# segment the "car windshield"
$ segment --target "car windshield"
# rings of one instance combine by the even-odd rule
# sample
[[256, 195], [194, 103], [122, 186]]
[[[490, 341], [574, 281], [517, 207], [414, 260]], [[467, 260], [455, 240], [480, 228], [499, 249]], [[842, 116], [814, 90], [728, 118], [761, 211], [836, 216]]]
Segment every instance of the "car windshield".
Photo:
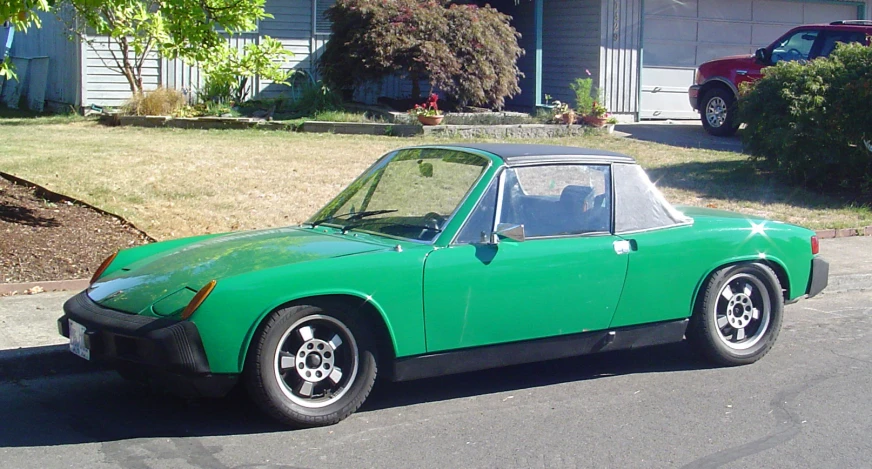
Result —
[[490, 160], [478, 155], [452, 149], [428, 148], [415, 148], [396, 151], [384, 157], [306, 222], [315, 226], [322, 224], [339, 227], [345, 230], [358, 230], [407, 239], [430, 242], [436, 239], [458, 207], [488, 166]]

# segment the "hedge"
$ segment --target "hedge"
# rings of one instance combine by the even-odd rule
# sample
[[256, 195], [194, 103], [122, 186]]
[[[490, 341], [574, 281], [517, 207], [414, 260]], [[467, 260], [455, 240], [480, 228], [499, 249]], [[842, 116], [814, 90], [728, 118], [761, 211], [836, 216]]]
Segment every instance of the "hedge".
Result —
[[745, 147], [754, 159], [783, 179], [817, 190], [849, 192], [867, 200], [872, 194], [872, 47], [853, 44], [839, 46], [831, 56], [807, 62], [783, 62], [764, 70], [764, 77], [755, 83], [743, 87], [739, 103], [739, 118], [748, 125], [742, 134]]

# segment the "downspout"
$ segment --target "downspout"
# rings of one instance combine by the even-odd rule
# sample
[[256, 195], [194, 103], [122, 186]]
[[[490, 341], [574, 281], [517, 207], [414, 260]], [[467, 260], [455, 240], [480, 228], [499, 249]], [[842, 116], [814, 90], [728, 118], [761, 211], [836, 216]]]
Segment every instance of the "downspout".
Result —
[[544, 8], [543, 6], [544, 0], [534, 0], [534, 10], [536, 47], [535, 58], [535, 106], [543, 106], [542, 81], [542, 68], [543, 50], [542, 46], [543, 28], [543, 14]]
[[11, 49], [13, 41], [15, 30], [14, 26], [9, 25], [6, 29], [5, 37], [2, 44], [0, 44], [0, 61], [5, 60], [7, 54], [11, 54]]
[[636, 66], [637, 87], [636, 94], [636, 104], [635, 121], [640, 123], [641, 119], [642, 83], [642, 79], [644, 59], [644, 39], [645, 17], [645, 0], [639, 0], [639, 21], [640, 23], [638, 41], [638, 58]]

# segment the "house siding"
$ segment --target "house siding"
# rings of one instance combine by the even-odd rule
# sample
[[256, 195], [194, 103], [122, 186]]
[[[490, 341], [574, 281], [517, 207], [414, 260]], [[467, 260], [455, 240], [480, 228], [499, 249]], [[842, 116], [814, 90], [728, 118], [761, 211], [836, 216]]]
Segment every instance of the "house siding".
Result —
[[[86, 107], [90, 105], [113, 106], [122, 106], [131, 96], [132, 92], [129, 84], [116, 65], [113, 56], [113, 51], [117, 56], [120, 52], [119, 46], [104, 36], [88, 36], [83, 45], [83, 53], [84, 61], [82, 69], [82, 80], [84, 84], [82, 106]], [[156, 53], [152, 52], [147, 55], [142, 68], [143, 89], [147, 91], [157, 88], [160, 84], [160, 60]]]
[[[280, 41], [286, 49], [295, 54], [281, 66], [285, 69], [302, 70], [313, 74], [313, 51], [319, 51], [328, 37], [316, 38], [313, 34], [313, 0], [282, 0], [267, 3], [265, 10], [275, 18], [262, 20], [256, 32], [238, 34], [227, 39], [240, 50], [250, 43], [259, 43], [261, 36], [270, 36]], [[91, 37], [83, 47], [85, 59], [82, 74], [82, 80], [84, 84], [82, 105], [122, 106], [130, 96], [130, 90], [125, 78], [115, 70], [111, 53], [105, 37]], [[182, 90], [194, 101], [198, 90], [202, 87], [205, 76], [200, 69], [181, 60], [160, 58], [156, 53], [151, 53], [143, 66], [143, 88], [148, 91], [160, 86]], [[249, 84], [249, 97], [272, 97], [291, 91], [291, 87], [255, 77]]]
[[[320, 41], [314, 33], [314, 0], [282, 0], [267, 2], [264, 10], [275, 18], [262, 20], [258, 33], [262, 36], [269, 36], [281, 42], [285, 48], [294, 54], [281, 67], [285, 69], [301, 70], [311, 74], [315, 73], [314, 67], [315, 59], [326, 40], [326, 36]], [[259, 80], [258, 97], [272, 97], [292, 91], [287, 85], [277, 84], [269, 80]]]
[[602, 7], [600, 40], [602, 44], [600, 81], [606, 107], [614, 114], [638, 114], [640, 82], [642, 23], [642, 0], [601, 0]]
[[[517, 60], [517, 66], [525, 75], [519, 79], [520, 94], [506, 100], [506, 108], [513, 109], [531, 110], [536, 104], [535, 99], [535, 83], [536, 45], [535, 22], [535, 7], [533, 1], [526, 1], [515, 4], [514, 0], [497, 4], [500, 11], [513, 17], [510, 24], [521, 34], [519, 45], [526, 53]], [[543, 88], [543, 93], [550, 93]]]
[[79, 101], [79, 49], [77, 44], [68, 40], [65, 26], [55, 15], [42, 13], [38, 15], [43, 23], [41, 28], [32, 27], [25, 33], [18, 31], [14, 35], [12, 48], [10, 52], [11, 56], [24, 58], [37, 57], [49, 57], [47, 84], [45, 100], [54, 106], [67, 105], [76, 105]]
[[[575, 95], [569, 85], [577, 78], [586, 78], [588, 70], [596, 85], [599, 81], [601, 64], [600, 58], [601, 38], [601, 16], [602, 0], [546, 0], [544, 4], [543, 29], [542, 93], [551, 95], [553, 99], [564, 101], [575, 106]], [[535, 93], [534, 87], [530, 86], [523, 93]]]

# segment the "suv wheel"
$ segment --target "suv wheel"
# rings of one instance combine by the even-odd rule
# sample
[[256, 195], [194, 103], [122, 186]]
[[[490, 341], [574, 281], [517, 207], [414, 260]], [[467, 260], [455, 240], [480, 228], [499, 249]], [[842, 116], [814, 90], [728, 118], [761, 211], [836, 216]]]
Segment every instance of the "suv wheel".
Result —
[[731, 92], [722, 88], [715, 88], [706, 92], [703, 96], [701, 110], [701, 120], [706, 131], [710, 134], [717, 136], [729, 136], [734, 134], [738, 129], [739, 125], [735, 122], [736, 104], [736, 100]]

